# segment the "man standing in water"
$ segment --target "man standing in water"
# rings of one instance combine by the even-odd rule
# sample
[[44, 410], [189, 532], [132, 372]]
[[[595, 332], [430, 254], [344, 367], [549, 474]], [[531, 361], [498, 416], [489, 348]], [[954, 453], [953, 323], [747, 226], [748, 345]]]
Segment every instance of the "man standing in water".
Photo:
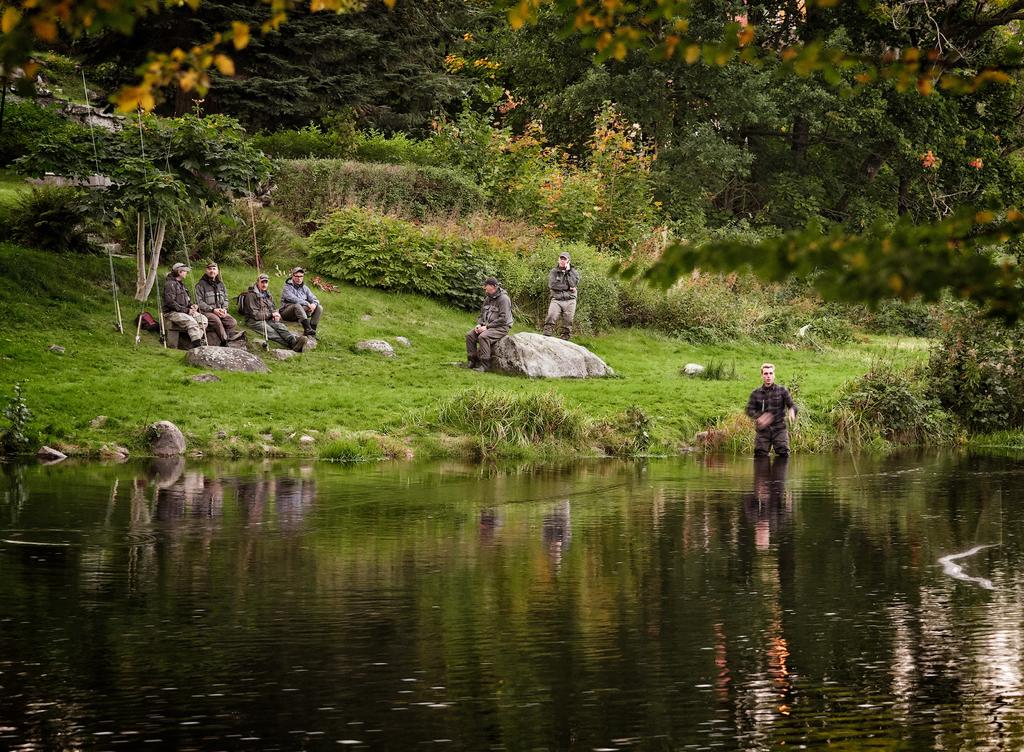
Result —
[[752, 391], [746, 409], [747, 415], [755, 421], [755, 457], [765, 457], [773, 448], [777, 456], [784, 457], [789, 455], [789, 440], [786, 419], [795, 420], [796, 414], [795, 406], [791, 396], [787, 389], [775, 383], [775, 366], [770, 363], [764, 363], [761, 367], [762, 386]]

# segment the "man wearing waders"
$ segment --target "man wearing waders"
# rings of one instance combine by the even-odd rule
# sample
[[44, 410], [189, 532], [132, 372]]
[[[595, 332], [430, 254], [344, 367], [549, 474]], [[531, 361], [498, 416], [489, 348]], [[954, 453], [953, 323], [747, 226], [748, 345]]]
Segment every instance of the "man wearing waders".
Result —
[[569, 253], [562, 252], [559, 257], [557, 266], [549, 272], [549, 284], [550, 298], [549, 307], [543, 328], [543, 335], [552, 337], [557, 322], [561, 319], [561, 339], [570, 340], [577, 303], [577, 290], [580, 279], [579, 271], [571, 267]]
[[782, 457], [789, 455], [789, 440], [786, 419], [795, 420], [796, 412], [794, 403], [790, 394], [786, 388], [774, 383], [775, 375], [775, 366], [770, 363], [764, 363], [761, 368], [762, 386], [752, 391], [746, 409], [746, 414], [755, 421], [755, 457], [769, 456], [770, 450], [774, 449], [776, 455]]

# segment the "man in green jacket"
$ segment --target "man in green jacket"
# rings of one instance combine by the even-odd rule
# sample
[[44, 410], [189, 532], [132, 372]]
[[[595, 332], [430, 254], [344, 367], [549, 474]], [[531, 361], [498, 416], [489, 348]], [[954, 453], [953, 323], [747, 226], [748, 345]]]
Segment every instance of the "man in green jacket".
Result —
[[475, 327], [466, 334], [466, 342], [468, 367], [480, 372], [488, 370], [491, 366], [492, 348], [497, 342], [508, 334], [513, 322], [510, 297], [501, 287], [497, 279], [490, 277], [483, 282], [485, 297]]
[[243, 333], [237, 330], [237, 322], [228, 312], [228, 293], [219, 273], [219, 268], [216, 262], [211, 261], [206, 266], [205, 273], [195, 285], [195, 301], [200, 312], [208, 318], [207, 331], [211, 344], [225, 346], [230, 341], [240, 338]]
[[246, 326], [269, 342], [271, 341], [297, 352], [302, 352], [307, 342], [307, 337], [294, 335], [281, 320], [281, 315], [275, 307], [273, 296], [268, 289], [270, 277], [266, 274], [260, 274], [255, 284], [243, 296], [240, 302], [240, 314], [246, 317]]
[[563, 252], [559, 257], [557, 266], [549, 272], [549, 283], [550, 299], [548, 312], [544, 323], [543, 332], [544, 336], [552, 336], [557, 322], [561, 319], [562, 325], [560, 335], [562, 339], [570, 340], [577, 303], [578, 286], [580, 279], [579, 271], [571, 267], [569, 253]]
[[179, 262], [173, 265], [165, 280], [163, 292], [163, 303], [162, 307], [164, 318], [169, 324], [170, 328], [187, 332], [193, 347], [202, 346], [208, 322], [206, 317], [200, 313], [197, 306], [192, 301], [184, 281], [190, 269], [186, 264]]

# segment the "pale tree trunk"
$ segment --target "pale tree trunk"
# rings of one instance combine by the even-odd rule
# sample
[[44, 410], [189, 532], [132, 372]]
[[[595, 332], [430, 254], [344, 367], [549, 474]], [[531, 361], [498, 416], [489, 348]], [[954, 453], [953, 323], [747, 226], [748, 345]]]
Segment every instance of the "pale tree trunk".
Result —
[[[148, 262], [147, 261], [145, 244], [146, 232], [146, 221], [140, 212], [137, 222], [136, 254], [137, 272], [135, 299], [141, 302], [146, 300], [151, 292], [157, 277], [161, 252], [166, 230], [166, 223], [162, 218], [156, 222], [155, 236], [152, 238]], [[150, 234], [154, 232], [150, 226]]]

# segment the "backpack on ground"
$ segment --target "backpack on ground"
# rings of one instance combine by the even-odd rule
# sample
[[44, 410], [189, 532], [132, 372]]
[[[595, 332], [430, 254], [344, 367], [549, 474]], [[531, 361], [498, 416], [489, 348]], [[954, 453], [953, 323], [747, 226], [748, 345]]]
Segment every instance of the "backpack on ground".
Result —
[[149, 312], [143, 310], [137, 317], [136, 322], [137, 324], [141, 323], [141, 328], [147, 331], [159, 331], [160, 327], [159, 324]]
[[249, 297], [251, 290], [245, 290], [236, 297], [236, 306], [238, 314], [243, 317], [248, 317], [252, 315], [252, 312]]

